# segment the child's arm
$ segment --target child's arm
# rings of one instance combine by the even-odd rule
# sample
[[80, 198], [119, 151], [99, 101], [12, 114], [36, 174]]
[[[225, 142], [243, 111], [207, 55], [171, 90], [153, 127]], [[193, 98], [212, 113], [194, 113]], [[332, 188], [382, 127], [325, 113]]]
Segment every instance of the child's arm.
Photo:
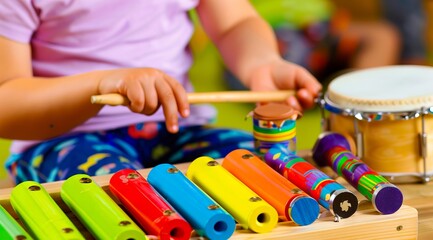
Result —
[[166, 124], [169, 131], [177, 132], [178, 111], [184, 117], [188, 115], [189, 109], [185, 90], [178, 82], [162, 72], [155, 69], [141, 68], [98, 71], [71, 76], [52, 78], [43, 78], [33, 77], [31, 65], [31, 50], [28, 44], [19, 43], [5, 38], [0, 37], [0, 137], [16, 139], [42, 139], [57, 136], [72, 129], [98, 113], [102, 106], [91, 104], [90, 97], [95, 94], [118, 93], [127, 96], [131, 103], [130, 107], [132, 111], [149, 115], [154, 113], [161, 104], [164, 109], [164, 113], [167, 119]]
[[294, 98], [288, 98], [287, 103], [301, 110], [299, 103], [304, 107], [312, 107], [314, 99], [322, 87], [315, 78], [303, 68], [297, 65], [284, 61], [279, 54], [275, 37], [273, 32], [269, 25], [260, 17], [248, 0], [207, 0], [205, 1], [200, 1], [197, 11], [204, 29], [217, 46], [225, 62], [230, 70], [248, 87], [252, 90], [297, 89], [297, 100]]

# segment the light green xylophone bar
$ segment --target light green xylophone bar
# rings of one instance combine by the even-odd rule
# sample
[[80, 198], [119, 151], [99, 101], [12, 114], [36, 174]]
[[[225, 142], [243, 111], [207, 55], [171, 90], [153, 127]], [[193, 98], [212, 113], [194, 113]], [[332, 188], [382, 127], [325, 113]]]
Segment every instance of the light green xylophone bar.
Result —
[[5, 240], [15, 240], [19, 239], [24, 240], [29, 240], [33, 239], [30, 236], [13, 217], [1, 206], [0, 207], [0, 239]]
[[85, 239], [78, 230], [41, 184], [31, 181], [27, 181], [21, 183], [14, 187], [11, 193], [10, 201], [13, 208], [18, 215], [25, 227], [34, 238], [39, 239], [54, 239], [58, 240], [69, 239]]
[[87, 174], [77, 174], [67, 179], [63, 184], [61, 190], [61, 197], [66, 204], [89, 231], [97, 239], [130, 240], [146, 240], [147, 238], [145, 234], [133, 221], [100, 186], [98, 186]]

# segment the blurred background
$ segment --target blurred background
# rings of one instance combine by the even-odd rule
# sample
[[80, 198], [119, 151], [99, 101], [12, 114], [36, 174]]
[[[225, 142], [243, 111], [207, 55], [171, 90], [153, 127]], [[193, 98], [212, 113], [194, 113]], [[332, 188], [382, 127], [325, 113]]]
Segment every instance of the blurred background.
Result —
[[[356, 1], [334, 0], [251, 0], [258, 11], [270, 24], [277, 35], [281, 54], [286, 59], [306, 67], [326, 86], [336, 76], [350, 70], [390, 64], [417, 64], [428, 65], [432, 64], [433, 42], [433, 12], [433, 0], [372, 0]], [[245, 89], [231, 73], [225, 69], [215, 48], [201, 28], [195, 14], [191, 12], [191, 17], [196, 21], [196, 31], [191, 42], [191, 47], [195, 61], [190, 73], [194, 85], [199, 92], [216, 91], [241, 90]], [[245, 116], [255, 108], [254, 104], [226, 103], [219, 103], [214, 105], [219, 112], [215, 121], [215, 125], [252, 131], [252, 121]], [[306, 112], [297, 122], [297, 150], [311, 149], [321, 129], [320, 120], [320, 109], [317, 107]], [[8, 155], [10, 140], [0, 139], [0, 161], [4, 161]], [[0, 178], [7, 177], [3, 166], [0, 166]]]
[[[327, 0], [251, 0], [260, 14], [271, 24], [278, 38], [281, 53], [284, 58], [304, 66], [316, 75], [325, 87], [333, 78], [347, 70], [393, 64], [413, 64], [430, 65], [432, 61], [433, 43], [433, 16], [433, 0], [367, 0], [361, 1]], [[209, 41], [199, 25], [191, 45], [196, 60], [191, 71], [191, 76], [197, 91], [210, 91], [243, 90], [243, 86], [224, 68], [214, 46]], [[219, 112], [215, 125], [239, 128], [252, 131], [251, 119], [245, 119], [246, 115], [255, 108], [253, 104], [219, 103], [215, 105]], [[320, 119], [320, 109], [317, 107], [305, 112], [302, 118], [297, 121], [297, 150], [311, 149], [321, 130]]]

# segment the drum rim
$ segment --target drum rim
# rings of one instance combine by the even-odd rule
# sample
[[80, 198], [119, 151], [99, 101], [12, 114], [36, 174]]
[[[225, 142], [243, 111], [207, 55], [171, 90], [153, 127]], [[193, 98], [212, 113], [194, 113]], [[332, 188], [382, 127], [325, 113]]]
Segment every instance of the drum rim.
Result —
[[361, 110], [354, 108], [350, 108], [341, 106], [331, 101], [327, 93], [318, 101], [321, 108], [333, 113], [357, 118], [358, 120], [369, 121], [394, 120], [408, 120], [417, 118], [423, 115], [429, 114], [433, 114], [433, 106], [417, 108], [418, 109], [399, 111], [388, 111], [390, 110], [382, 111], [367, 111]]
[[[412, 78], [420, 83], [431, 82], [430, 79], [433, 75], [433, 66], [409, 65], [390, 65], [356, 70], [342, 74], [334, 78], [329, 84], [326, 94], [327, 101], [331, 102], [340, 109], [356, 109], [360, 112], [373, 113], [381, 112], [388, 113], [399, 113], [412, 112], [424, 108], [429, 108], [433, 106], [433, 92], [429, 91], [419, 95], [408, 95], [402, 98], [398, 91], [405, 91], [399, 87], [394, 97], [384, 98], [379, 98], [373, 97], [378, 93], [373, 91], [371, 97], [369, 88], [374, 88], [373, 86], [367, 87], [374, 83], [376, 79], [384, 79], [387, 84], [391, 84], [395, 81], [402, 83], [408, 83], [413, 81], [408, 81], [408, 75], [414, 75]], [[364, 84], [359, 85], [363, 90], [359, 93], [363, 93], [367, 90], [362, 98], [360, 95], [351, 96], [350, 92], [356, 93], [353, 88], [357, 88], [357, 82], [362, 79], [369, 80], [368, 86]], [[351, 86], [352, 90], [345, 93], [341, 88], [341, 84]], [[355, 84], [353, 87], [351, 84]]]

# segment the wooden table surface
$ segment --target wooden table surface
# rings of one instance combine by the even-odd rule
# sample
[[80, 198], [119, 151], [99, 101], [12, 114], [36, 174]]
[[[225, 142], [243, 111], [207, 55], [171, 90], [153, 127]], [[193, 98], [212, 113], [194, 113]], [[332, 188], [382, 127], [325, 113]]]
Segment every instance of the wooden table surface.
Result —
[[404, 197], [404, 204], [416, 208], [418, 212], [418, 240], [429, 240], [433, 239], [433, 182], [430, 182], [426, 184], [421, 183], [417, 184], [398, 184], [397, 186], [402, 190]]

